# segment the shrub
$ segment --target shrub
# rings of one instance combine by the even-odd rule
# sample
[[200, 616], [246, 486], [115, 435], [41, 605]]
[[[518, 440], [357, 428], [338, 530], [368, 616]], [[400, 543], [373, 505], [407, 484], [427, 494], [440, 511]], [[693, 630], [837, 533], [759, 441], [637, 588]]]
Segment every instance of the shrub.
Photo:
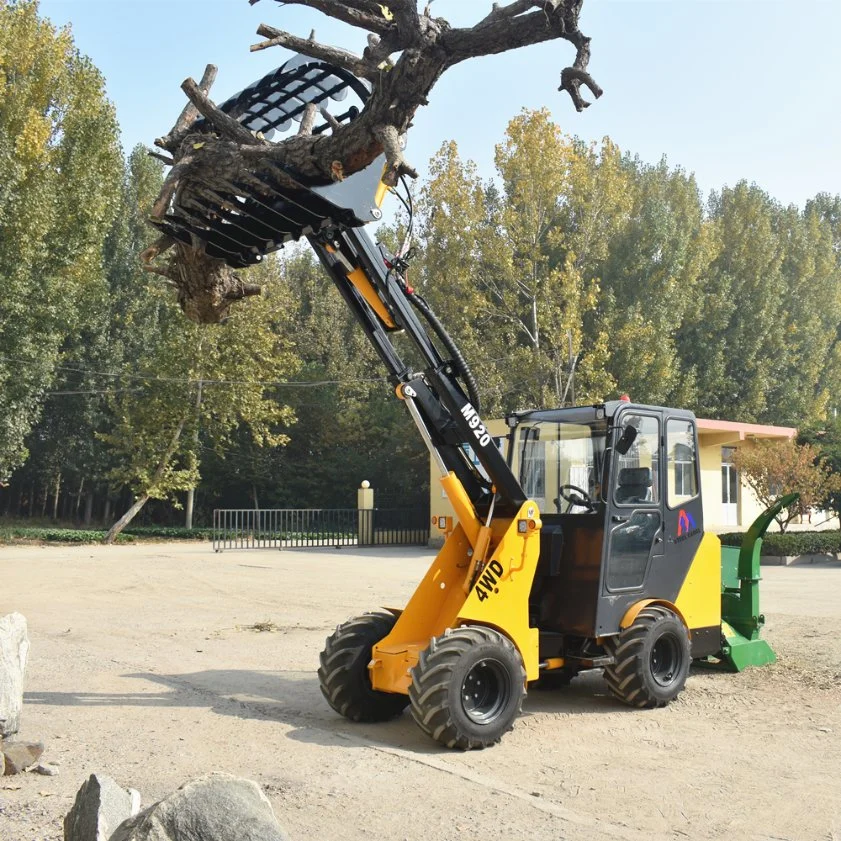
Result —
[[[85, 544], [102, 542], [107, 532], [100, 530], [88, 530], [39, 527], [12, 526], [0, 528], [0, 542], [13, 542], [21, 540], [34, 540], [55, 543], [68, 543]], [[133, 542], [133, 537], [121, 535], [117, 542]]]
[[[766, 534], [763, 540], [762, 555], [779, 556], [796, 556], [806, 554], [831, 554], [841, 551], [841, 531], [810, 531]], [[719, 535], [723, 545], [732, 546], [740, 546], [744, 535], [740, 533], [728, 533]]]
[[155, 526], [128, 526], [123, 533], [140, 537], [148, 537], [163, 538], [173, 540], [185, 539], [190, 540], [211, 540], [213, 533], [213, 528], [198, 528], [188, 529], [181, 527]]

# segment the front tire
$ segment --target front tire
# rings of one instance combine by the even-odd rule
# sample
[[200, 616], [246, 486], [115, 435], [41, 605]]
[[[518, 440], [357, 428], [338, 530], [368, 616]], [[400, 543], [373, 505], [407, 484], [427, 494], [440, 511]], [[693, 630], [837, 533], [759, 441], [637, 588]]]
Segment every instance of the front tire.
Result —
[[522, 708], [526, 676], [520, 654], [508, 638], [494, 630], [481, 626], [465, 626], [455, 629], [449, 629], [441, 636], [432, 639], [427, 649], [420, 654], [418, 663], [412, 670], [412, 681], [409, 691], [413, 717], [420, 728], [433, 739], [447, 747], [465, 750], [483, 748], [496, 743], [511, 729]]
[[321, 691], [330, 706], [341, 715], [355, 722], [379, 722], [389, 720], [399, 715], [409, 703], [408, 696], [374, 690], [371, 685], [368, 666], [372, 656], [372, 648], [390, 633], [397, 619], [391, 614], [378, 612], [365, 614], [340, 625], [328, 639], [321, 654], [318, 675]]
[[688, 632], [682, 621], [671, 611], [659, 605], [651, 605], [641, 610], [634, 622], [605, 645], [614, 658], [614, 664], [605, 668], [605, 677], [612, 694], [627, 705], [639, 708], [662, 708], [679, 695], [685, 685], [691, 661], [691, 650]]

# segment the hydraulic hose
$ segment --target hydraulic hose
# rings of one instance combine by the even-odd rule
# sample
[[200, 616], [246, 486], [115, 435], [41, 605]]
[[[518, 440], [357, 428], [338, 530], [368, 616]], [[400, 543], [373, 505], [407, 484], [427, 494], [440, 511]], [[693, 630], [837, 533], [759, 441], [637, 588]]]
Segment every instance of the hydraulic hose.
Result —
[[476, 411], [480, 412], [480, 403], [478, 391], [478, 384], [464, 357], [452, 338], [423, 297], [415, 293], [406, 296], [425, 318], [450, 355], [457, 373], [465, 383], [469, 399]]

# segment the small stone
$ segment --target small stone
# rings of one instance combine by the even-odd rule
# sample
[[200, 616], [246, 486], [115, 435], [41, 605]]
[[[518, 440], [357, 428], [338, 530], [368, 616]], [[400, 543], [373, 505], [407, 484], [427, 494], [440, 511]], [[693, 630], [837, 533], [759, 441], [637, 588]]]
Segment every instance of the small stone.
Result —
[[40, 792], [39, 790], [39, 795], [43, 797], [47, 797], [52, 796], [53, 793], [48, 791], [42, 790]]
[[4, 741], [0, 746], [5, 758], [5, 764], [4, 775], [20, 774], [37, 763], [44, 751], [44, 743], [18, 742], [12, 742]]
[[46, 776], [55, 776], [59, 774], [59, 769], [52, 765], [43, 763], [39, 763], [34, 769], [31, 769], [36, 773]]
[[827, 733], [831, 733], [833, 729], [826, 727], [819, 727], [816, 729], [820, 732]]

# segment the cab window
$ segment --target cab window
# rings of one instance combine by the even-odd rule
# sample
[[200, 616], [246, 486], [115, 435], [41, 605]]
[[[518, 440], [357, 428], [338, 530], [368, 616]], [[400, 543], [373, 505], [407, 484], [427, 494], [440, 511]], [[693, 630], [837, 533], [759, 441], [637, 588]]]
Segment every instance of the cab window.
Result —
[[669, 419], [666, 424], [667, 491], [667, 503], [670, 508], [675, 508], [698, 495], [698, 480], [697, 476], [698, 462], [695, 440], [694, 424], [690, 421], [679, 419]]
[[626, 414], [622, 419], [619, 439], [630, 443], [617, 449], [617, 458], [616, 483], [614, 487], [614, 503], [621, 505], [657, 505], [659, 501], [659, 450], [660, 430], [658, 418], [633, 414]]

